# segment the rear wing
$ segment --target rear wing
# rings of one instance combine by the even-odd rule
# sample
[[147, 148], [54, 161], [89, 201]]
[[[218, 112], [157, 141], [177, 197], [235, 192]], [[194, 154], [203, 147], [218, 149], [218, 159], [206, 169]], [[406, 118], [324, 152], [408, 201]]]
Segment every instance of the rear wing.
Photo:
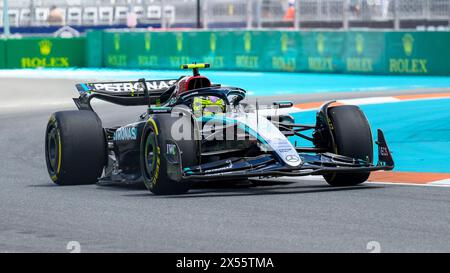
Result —
[[93, 110], [90, 101], [95, 98], [120, 105], [127, 106], [139, 106], [163, 103], [169, 99], [173, 92], [173, 87], [178, 80], [152, 80], [146, 81], [143, 79], [138, 81], [118, 82], [88, 83], [77, 84], [76, 87], [81, 97], [73, 99], [79, 110]]
[[[129, 81], [125, 82], [113, 82], [91, 83], [85, 83], [77, 84], [76, 87], [80, 94], [91, 93], [99, 93], [116, 96], [128, 96], [132, 97], [142, 95], [144, 95], [144, 87], [140, 81]], [[175, 79], [171, 79], [169, 80], [150, 80], [146, 81], [147, 90], [149, 91], [149, 94], [156, 93], [167, 90], [172, 86], [179, 80]]]

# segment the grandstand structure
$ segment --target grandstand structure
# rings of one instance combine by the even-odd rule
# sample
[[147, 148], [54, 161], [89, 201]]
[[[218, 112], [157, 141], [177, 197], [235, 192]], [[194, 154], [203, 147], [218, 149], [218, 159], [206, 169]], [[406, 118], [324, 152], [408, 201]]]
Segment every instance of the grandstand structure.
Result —
[[[450, 25], [450, 0], [269, 0], [8, 0], [9, 4], [7, 13], [10, 27], [18, 29], [23, 28], [43, 28], [51, 26], [92, 27], [110, 28], [119, 27], [126, 27], [130, 14], [136, 17], [138, 27], [171, 28], [267, 28], [328, 28], [339, 29], [362, 28], [405, 29], [443, 29], [448, 30]], [[61, 22], [49, 22], [49, 14], [56, 8], [61, 17]], [[0, 0], [0, 23], [2, 27], [4, 21], [3, 0]]]

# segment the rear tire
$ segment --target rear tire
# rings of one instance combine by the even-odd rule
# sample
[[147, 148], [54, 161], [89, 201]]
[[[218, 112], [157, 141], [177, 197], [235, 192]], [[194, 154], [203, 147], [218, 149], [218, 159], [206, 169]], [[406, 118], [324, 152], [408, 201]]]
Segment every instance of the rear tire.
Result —
[[[371, 129], [366, 116], [358, 106], [343, 106], [333, 107], [328, 110], [329, 117], [332, 124], [332, 129], [337, 151], [333, 151], [340, 155], [352, 158], [365, 160], [371, 163], [373, 162], [373, 143]], [[370, 175], [370, 171], [366, 173], [352, 173], [332, 174], [324, 175], [324, 177], [331, 186], [341, 187], [346, 186], [355, 186], [363, 183], [367, 181]]]
[[[180, 162], [183, 168], [198, 165], [197, 149], [196, 148], [197, 144], [193, 136], [193, 125], [190, 116], [173, 117], [171, 114], [160, 114], [149, 118], [144, 130], [141, 146], [141, 169], [145, 184], [148, 190], [157, 195], [173, 195], [187, 193], [191, 187], [190, 183], [186, 181], [182, 181], [182, 176]], [[174, 141], [171, 132], [172, 126], [175, 122], [182, 121], [186, 124], [191, 124], [191, 139]]]
[[104, 133], [101, 122], [97, 115], [91, 111], [65, 111], [55, 113], [51, 116], [46, 129], [45, 148], [46, 163], [48, 172], [53, 182], [59, 185], [83, 185], [96, 183], [101, 175], [105, 164], [106, 152], [106, 142]]

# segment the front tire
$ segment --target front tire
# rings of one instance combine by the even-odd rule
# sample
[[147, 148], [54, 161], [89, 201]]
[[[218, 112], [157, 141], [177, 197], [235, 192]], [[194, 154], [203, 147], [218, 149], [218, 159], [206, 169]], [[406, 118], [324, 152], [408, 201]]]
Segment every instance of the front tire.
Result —
[[68, 111], [56, 112], [51, 116], [46, 129], [45, 146], [45, 153], [47, 168], [49, 174], [53, 182], [59, 185], [78, 185], [95, 184], [102, 173], [105, 164], [106, 152], [106, 141], [101, 122], [97, 115], [91, 111], [80, 111]]
[[[360, 108], [356, 106], [352, 106], [348, 105], [329, 108], [328, 112], [332, 127], [332, 131], [336, 146], [336, 154], [352, 158], [365, 160], [371, 163], [373, 162], [373, 140], [370, 126], [366, 117]], [[367, 181], [370, 175], [370, 171], [366, 173], [346, 173], [336, 174], [336, 173], [325, 175], [323, 176], [331, 186], [341, 187], [346, 186], [355, 186], [363, 183]]]
[[[197, 146], [193, 136], [193, 124], [190, 116], [173, 117], [171, 114], [160, 114], [155, 116], [150, 117], [144, 129], [141, 147], [141, 169], [145, 185], [149, 191], [157, 195], [172, 195], [187, 193], [192, 186], [186, 181], [182, 181], [181, 167], [190, 167], [198, 165]], [[190, 130], [191, 139], [184, 139], [175, 141], [172, 135], [172, 128], [173, 124], [180, 121], [187, 125]]]

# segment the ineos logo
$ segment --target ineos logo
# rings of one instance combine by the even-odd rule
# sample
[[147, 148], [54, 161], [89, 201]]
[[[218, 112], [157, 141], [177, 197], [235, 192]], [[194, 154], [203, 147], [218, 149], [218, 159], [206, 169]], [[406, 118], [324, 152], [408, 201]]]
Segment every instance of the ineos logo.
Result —
[[299, 157], [297, 156], [291, 155], [289, 155], [285, 158], [287, 162], [289, 162], [294, 163], [299, 161]]

